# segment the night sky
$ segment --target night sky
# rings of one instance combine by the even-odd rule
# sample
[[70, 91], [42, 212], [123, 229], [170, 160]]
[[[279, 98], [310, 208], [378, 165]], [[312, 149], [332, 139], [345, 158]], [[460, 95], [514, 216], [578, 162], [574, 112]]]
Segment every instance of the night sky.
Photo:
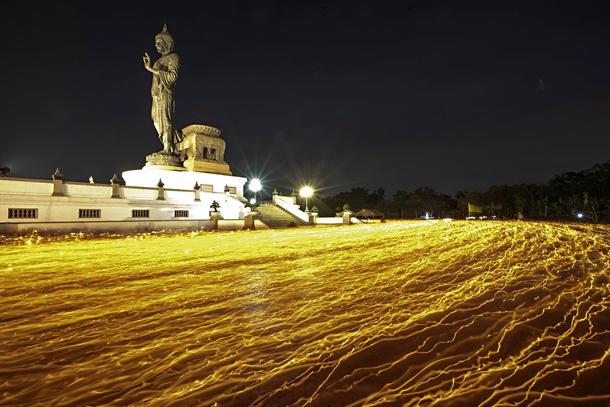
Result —
[[91, 174], [97, 182], [108, 182], [114, 172], [142, 168], [146, 155], [162, 148], [150, 118], [150, 73], [143, 68], [142, 55], [147, 51], [155, 61], [154, 37], [166, 22], [182, 62], [176, 90], [176, 121], [179, 128], [198, 122], [220, 128], [227, 143], [226, 159], [235, 175], [262, 177], [265, 187], [285, 190], [309, 181], [325, 195], [357, 186], [395, 190], [429, 186], [446, 193], [484, 188], [501, 183], [543, 182], [559, 172], [581, 170], [610, 159], [610, 12], [603, 2], [559, 2], [429, 1], [377, 2], [260, 1], [173, 2], [170, 7], [162, 2], [51, 2], [43, 6], [28, 2], [3, 8], [3, 57], [0, 66], [2, 85], [0, 132], [0, 166], [9, 165], [12, 176], [46, 178], [59, 166], [68, 181], [85, 181]]

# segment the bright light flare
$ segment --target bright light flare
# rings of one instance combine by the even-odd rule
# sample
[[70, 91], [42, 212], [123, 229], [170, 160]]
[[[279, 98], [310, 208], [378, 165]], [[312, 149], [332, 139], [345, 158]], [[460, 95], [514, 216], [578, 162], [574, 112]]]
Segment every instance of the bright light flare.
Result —
[[256, 178], [254, 178], [250, 180], [249, 185], [249, 190], [255, 193], [259, 192], [262, 188], [262, 185], [260, 180]]
[[309, 198], [313, 196], [314, 192], [313, 188], [309, 186], [305, 186], [301, 188], [299, 192], [300, 196], [304, 198]]

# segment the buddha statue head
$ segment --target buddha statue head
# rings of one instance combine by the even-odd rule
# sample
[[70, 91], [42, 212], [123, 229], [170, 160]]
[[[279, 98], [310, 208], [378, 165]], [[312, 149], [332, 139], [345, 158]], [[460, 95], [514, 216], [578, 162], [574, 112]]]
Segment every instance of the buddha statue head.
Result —
[[174, 45], [174, 41], [167, 29], [167, 25], [164, 24], [162, 32], [158, 33], [155, 37], [155, 46], [160, 55], [166, 55], [172, 52]]

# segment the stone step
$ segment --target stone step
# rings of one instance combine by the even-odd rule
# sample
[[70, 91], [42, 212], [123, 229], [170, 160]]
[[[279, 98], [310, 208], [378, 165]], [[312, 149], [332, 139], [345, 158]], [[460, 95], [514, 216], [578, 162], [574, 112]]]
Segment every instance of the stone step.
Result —
[[271, 228], [281, 228], [294, 227], [303, 224], [301, 220], [293, 216], [281, 208], [273, 204], [260, 204], [257, 208], [261, 220]]

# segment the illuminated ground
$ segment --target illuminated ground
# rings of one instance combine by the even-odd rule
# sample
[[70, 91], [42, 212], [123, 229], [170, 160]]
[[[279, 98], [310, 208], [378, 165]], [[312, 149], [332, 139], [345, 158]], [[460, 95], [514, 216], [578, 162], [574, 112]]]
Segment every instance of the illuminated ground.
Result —
[[6, 240], [0, 251], [0, 404], [81, 405], [214, 405], [392, 405], [610, 405], [610, 227], [508, 222], [440, 222], [407, 222], [296, 230], [144, 236], [81, 239], [77, 236], [52, 240]]

